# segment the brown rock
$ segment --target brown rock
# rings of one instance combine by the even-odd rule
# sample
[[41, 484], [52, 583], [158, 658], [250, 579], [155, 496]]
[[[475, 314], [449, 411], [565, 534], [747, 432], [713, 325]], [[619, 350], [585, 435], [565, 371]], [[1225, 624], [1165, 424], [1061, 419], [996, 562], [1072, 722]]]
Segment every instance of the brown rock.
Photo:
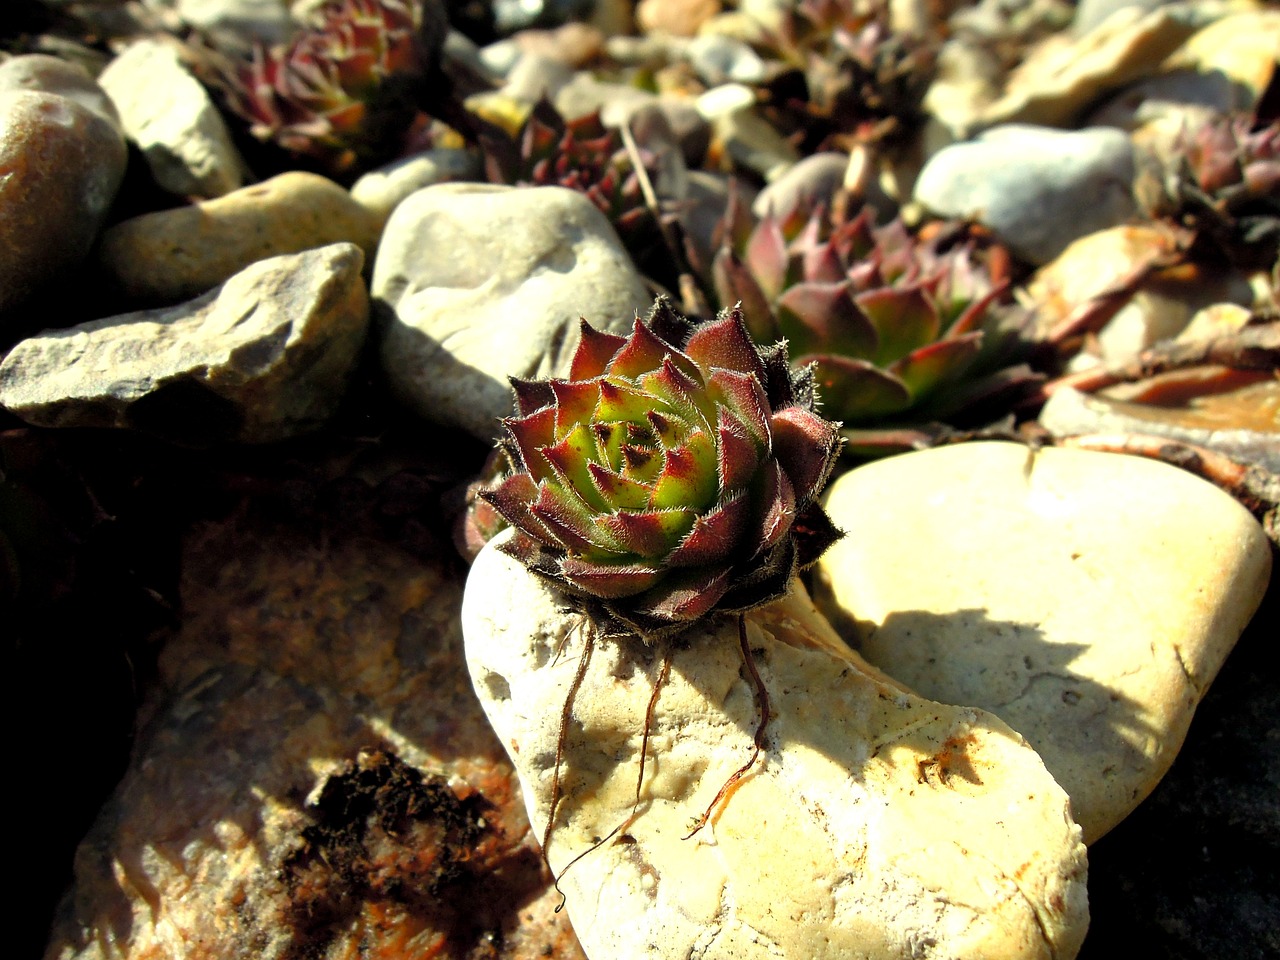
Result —
[[461, 662], [458, 616], [461, 586], [443, 567], [381, 543], [327, 535], [327, 542], [244, 522], [207, 526], [189, 537], [184, 556], [183, 627], [161, 657], [161, 684], [145, 705], [152, 718], [125, 779], [78, 852], [75, 884], [55, 924], [46, 958], [172, 958], [199, 960], [388, 957], [582, 958], [567, 922], [552, 912], [556, 904], [526, 821], [513, 775], [473, 699]]
[[700, 27], [722, 11], [720, 0], [640, 0], [635, 11], [638, 25], [645, 31], [688, 37], [696, 35]]
[[103, 116], [73, 99], [45, 92], [19, 89], [0, 91], [0, 251], [0, 314], [37, 296], [84, 259], [100, 229], [124, 175], [127, 158], [126, 146], [118, 129]]
[[319, 175], [294, 171], [208, 201], [189, 206], [147, 214], [117, 224], [104, 233], [97, 260], [114, 287], [128, 299], [143, 304], [176, 303], [203, 293], [261, 259], [345, 241], [361, 246], [369, 263], [378, 241], [378, 220], [337, 184]]

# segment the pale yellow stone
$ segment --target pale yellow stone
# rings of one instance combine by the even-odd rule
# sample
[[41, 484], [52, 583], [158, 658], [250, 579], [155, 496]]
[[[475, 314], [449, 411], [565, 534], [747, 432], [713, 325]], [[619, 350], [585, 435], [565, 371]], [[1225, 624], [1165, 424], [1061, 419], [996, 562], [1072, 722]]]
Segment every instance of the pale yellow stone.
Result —
[[1239, 503], [1212, 485], [1172, 466], [1136, 457], [1052, 448], [1033, 452], [1016, 444], [974, 443], [908, 454], [859, 467], [833, 483], [827, 505], [833, 520], [850, 533], [818, 563], [824, 600], [865, 657], [917, 692], [941, 701], [987, 708], [1025, 736], [1072, 799], [1073, 812], [1091, 843], [1120, 821], [1155, 787], [1180, 748], [1195, 708], [1265, 592], [1272, 558], [1261, 527]]
[[657, 698], [634, 815], [645, 717], [664, 652], [637, 641], [595, 638], [556, 765], [561, 718], [592, 629], [547, 586], [490, 544], [474, 562], [464, 599], [463, 628], [473, 683], [495, 729], [517, 766], [534, 829], [544, 830], [556, 777], [561, 794], [548, 851], [577, 934], [589, 957], [717, 960], [966, 958], [1067, 960], [1075, 955], [1087, 927], [1086, 856], [1065, 795], [1021, 737], [983, 711], [931, 703], [881, 679], [843, 644], [798, 586], [790, 598], [748, 615], [744, 629], [772, 708], [762, 754], [697, 835], [686, 835], [721, 787], [750, 758], [759, 705], [739, 648], [738, 621], [730, 616], [693, 630], [671, 650], [671, 671]]
[[343, 187], [317, 174], [291, 171], [211, 200], [141, 215], [112, 226], [103, 233], [98, 254], [99, 265], [113, 287], [133, 302], [172, 304], [202, 294], [252, 264], [273, 256], [296, 253], [338, 242], [352, 242], [361, 248], [370, 263], [378, 242], [381, 220], [354, 200]]

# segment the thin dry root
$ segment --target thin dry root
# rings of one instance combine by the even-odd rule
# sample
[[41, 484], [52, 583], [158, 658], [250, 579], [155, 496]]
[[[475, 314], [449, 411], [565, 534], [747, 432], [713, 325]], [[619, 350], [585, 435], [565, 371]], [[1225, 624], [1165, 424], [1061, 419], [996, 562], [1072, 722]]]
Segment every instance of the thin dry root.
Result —
[[738, 620], [740, 650], [754, 686], [756, 698], [760, 705], [760, 718], [753, 737], [754, 749], [748, 761], [731, 775], [721, 787], [707, 808], [684, 839], [690, 839], [706, 825], [718, 805], [734, 785], [738, 783], [755, 764], [765, 746], [764, 735], [771, 716], [771, 709], [769, 695], [756, 666], [754, 656], [747, 641], [744, 616], [739, 615]]
[[[647, 707], [640, 752], [640, 765], [632, 808], [627, 818], [570, 860], [559, 874], [554, 876], [554, 885], [562, 900], [555, 910], [557, 914], [564, 906], [567, 898], [559, 886], [560, 881], [577, 862], [606, 843], [634, 822], [639, 805], [646, 764], [648, 745], [655, 711], [661, 689], [669, 677], [672, 659], [668, 650], [663, 657], [658, 677], [654, 685]], [[542, 845], [545, 860], [559, 794], [559, 772], [565, 737], [565, 725], [571, 713], [571, 706], [585, 673], [585, 663], [589, 656], [589, 649], [584, 655], [562, 713], [562, 724], [558, 745], [550, 814]]]

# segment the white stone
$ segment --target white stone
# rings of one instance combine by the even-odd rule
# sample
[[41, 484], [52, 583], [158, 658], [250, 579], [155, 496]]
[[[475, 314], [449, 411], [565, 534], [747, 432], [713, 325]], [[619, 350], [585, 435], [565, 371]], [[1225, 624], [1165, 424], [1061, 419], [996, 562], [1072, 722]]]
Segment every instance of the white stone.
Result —
[[498, 419], [513, 412], [508, 377], [535, 378], [565, 375], [577, 344], [580, 317], [599, 329], [628, 332], [637, 313], [647, 312], [652, 299], [608, 221], [583, 195], [560, 187], [518, 188], [453, 182], [424, 188], [400, 203], [390, 217], [375, 262], [371, 291], [390, 308], [383, 336], [382, 362], [392, 387], [410, 407], [429, 419], [466, 430], [488, 442], [498, 433]]
[[[722, 800], [701, 832], [685, 837], [729, 776], [749, 759], [759, 711], [732, 617], [695, 630], [671, 649], [672, 669], [656, 700], [639, 802], [634, 811], [644, 720], [663, 652], [635, 641], [596, 639], [565, 733], [558, 773], [561, 797], [548, 851], [578, 937], [589, 957], [724, 960], [906, 960], [913, 957], [1070, 960], [1080, 945], [1087, 922], [1085, 851], [1064, 794], [1023, 740], [990, 714], [928, 702], [881, 678], [841, 643], [798, 586], [789, 598], [748, 615], [744, 630], [772, 708], [760, 759]], [[548, 821], [562, 713], [591, 629], [550, 588], [490, 544], [477, 558], [468, 579], [462, 614], [468, 664], [481, 702], [518, 770], [531, 821], [540, 835]]]
[[818, 573], [842, 631], [872, 663], [927, 697], [991, 710], [1029, 740], [1072, 799], [1072, 808], [1089, 843], [1106, 833], [1148, 795], [1171, 764], [1185, 736], [1194, 710], [1265, 592], [1272, 558], [1262, 528], [1237, 501], [1208, 483], [1170, 465], [1137, 457], [1054, 448], [1033, 452], [1015, 443], [971, 443], [898, 456], [863, 466], [841, 477], [831, 486], [826, 504], [834, 522], [851, 533], [819, 560]]
[[914, 200], [940, 216], [977, 220], [995, 232], [1017, 256], [1034, 263], [1047, 263], [1080, 236], [1125, 222], [1138, 210], [1131, 191], [1135, 174], [1133, 148], [1126, 133], [1107, 128], [1064, 131], [1016, 123], [988, 130], [976, 140], [947, 146], [930, 157], [915, 183]]

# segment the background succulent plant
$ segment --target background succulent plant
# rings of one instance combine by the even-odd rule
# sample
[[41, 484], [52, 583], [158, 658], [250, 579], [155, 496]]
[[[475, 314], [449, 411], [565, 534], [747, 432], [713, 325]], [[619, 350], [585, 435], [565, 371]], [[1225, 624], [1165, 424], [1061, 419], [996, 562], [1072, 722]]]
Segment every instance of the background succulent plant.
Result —
[[[711, 266], [712, 284], [721, 304], [740, 303], [749, 329], [759, 343], [786, 337], [795, 366], [812, 365], [826, 411], [849, 424], [861, 424], [907, 414], [920, 418], [952, 418], [995, 392], [1004, 393], [1034, 379], [1028, 367], [1011, 364], [1011, 344], [1027, 317], [1007, 299], [1007, 258], [994, 246], [985, 264], [976, 257], [977, 238], [937, 223], [929, 229], [927, 239], [909, 233], [900, 219], [877, 229], [869, 206], [852, 218], [794, 211], [784, 217], [762, 216], [748, 232], [739, 224], [726, 224], [722, 232], [725, 239]], [[744, 210], [731, 207], [730, 219], [741, 219]]]
[[[799, 76], [783, 77], [771, 97], [777, 108], [796, 114], [788, 126], [795, 126], [810, 148], [850, 148], [855, 142], [892, 150], [910, 139], [926, 118], [922, 101], [936, 73], [939, 38], [905, 34], [891, 28], [887, 5], [846, 0], [804, 0], [786, 9], [772, 42], [781, 58], [792, 66]], [[794, 90], [793, 82], [803, 79], [803, 90]]]
[[634, 248], [649, 240], [656, 224], [647, 203], [636, 168], [637, 158], [650, 174], [655, 160], [649, 151], [637, 148], [633, 154], [626, 149], [620, 131], [604, 126], [598, 112], [567, 120], [546, 98], [534, 105], [517, 134], [516, 151], [510, 159], [488, 155], [489, 178], [495, 182], [537, 186], [561, 186], [584, 194], [608, 219], [628, 246]]
[[1152, 212], [1172, 220], [1192, 231], [1192, 257], [1202, 259], [1223, 259], [1245, 269], [1266, 269], [1274, 264], [1280, 249], [1280, 120], [1258, 126], [1249, 115], [1241, 114], [1215, 117], [1194, 130], [1184, 130], [1175, 143], [1175, 151], [1154, 190], [1147, 184]]
[[815, 500], [839, 455], [838, 426], [815, 413], [811, 379], [788, 368], [783, 347], [757, 349], [736, 310], [696, 326], [677, 314], [661, 299], [628, 338], [595, 331], [584, 320], [569, 379], [540, 382], [514, 381], [518, 413], [505, 421], [505, 448], [516, 469], [485, 497], [518, 530], [503, 549], [626, 631], [650, 640], [676, 634], [712, 611], [742, 611], [782, 595], [797, 567], [808, 566], [838, 535]]
[[439, 0], [332, 0], [317, 12], [315, 22], [285, 46], [270, 49], [256, 48], [250, 61], [222, 68], [222, 83], [229, 107], [248, 122], [254, 138], [274, 143], [292, 153], [311, 158], [329, 173], [338, 174], [391, 159], [426, 97], [426, 81], [434, 69], [447, 24]]

